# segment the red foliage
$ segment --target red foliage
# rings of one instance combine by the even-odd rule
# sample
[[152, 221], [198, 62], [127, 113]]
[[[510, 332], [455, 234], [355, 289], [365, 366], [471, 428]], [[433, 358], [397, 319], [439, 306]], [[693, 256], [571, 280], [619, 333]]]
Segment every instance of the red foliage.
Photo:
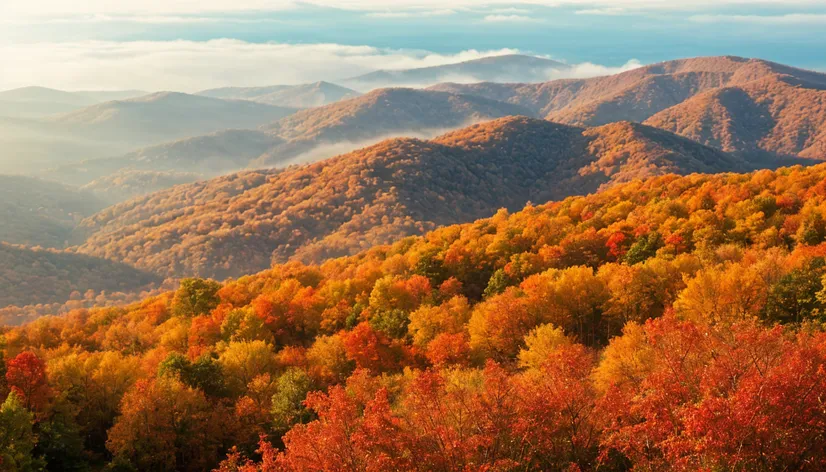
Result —
[[50, 395], [50, 390], [47, 383], [45, 363], [36, 355], [26, 350], [7, 362], [6, 380], [10, 388], [23, 399], [25, 407], [36, 411], [41, 410], [46, 404]]

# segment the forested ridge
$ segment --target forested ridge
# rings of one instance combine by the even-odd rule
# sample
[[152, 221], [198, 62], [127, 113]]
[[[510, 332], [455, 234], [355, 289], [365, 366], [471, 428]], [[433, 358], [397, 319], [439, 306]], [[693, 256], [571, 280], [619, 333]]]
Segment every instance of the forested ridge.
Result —
[[820, 393], [826, 388], [826, 335], [824, 331], [826, 257], [826, 165], [739, 174], [661, 176], [617, 185], [586, 197], [574, 197], [435, 231], [313, 266], [292, 262], [224, 283], [186, 278], [178, 289], [123, 307], [82, 309], [2, 331], [4, 376], [0, 452], [3, 464], [29, 471], [47, 463], [68, 470], [302, 471], [308, 470], [822, 470], [825, 466], [826, 413]]
[[163, 276], [205, 276], [220, 279], [254, 273], [290, 259], [313, 262], [354, 253], [444, 225], [471, 221], [493, 214], [498, 208], [521, 209], [527, 201], [541, 202], [594, 191], [620, 182], [667, 173], [742, 171], [756, 166], [741, 158], [708, 148], [667, 132], [627, 122], [586, 129], [521, 117], [510, 117], [474, 125], [431, 140], [395, 139], [311, 165], [291, 167], [278, 172], [266, 171], [246, 172], [175, 188], [113, 206], [83, 221], [76, 232], [80, 253], [127, 263]]
[[759, 151], [781, 156], [795, 156], [821, 160], [826, 159], [826, 94], [826, 74], [799, 69], [763, 60], [725, 56], [691, 58], [655, 64], [607, 77], [557, 80], [538, 84], [440, 84], [430, 89], [474, 95], [523, 106], [552, 121], [576, 125], [595, 126], [622, 120], [641, 122], [685, 136], [702, 143], [728, 151], [754, 152]]

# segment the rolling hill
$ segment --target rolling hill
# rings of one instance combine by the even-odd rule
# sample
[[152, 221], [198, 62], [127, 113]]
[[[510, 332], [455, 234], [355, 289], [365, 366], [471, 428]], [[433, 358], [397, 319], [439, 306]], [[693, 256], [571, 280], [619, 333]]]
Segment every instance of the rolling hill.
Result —
[[431, 89], [458, 93], [471, 94], [515, 104], [529, 108], [539, 115], [561, 123], [591, 126], [622, 120], [642, 121], [665, 109], [678, 104], [698, 94], [712, 89], [743, 84], [770, 76], [783, 75], [795, 77], [803, 83], [821, 86], [826, 83], [826, 76], [762, 60], [727, 56], [723, 57], [707, 57], [677, 60], [651, 65], [615, 75], [585, 79], [565, 79], [536, 84], [499, 84], [489, 83], [464, 85], [451, 83], [435, 85]]
[[415, 139], [392, 139], [367, 148], [310, 165], [289, 168], [282, 171], [248, 172], [182, 186], [117, 205], [84, 220], [77, 232], [85, 241], [77, 252], [127, 263], [163, 275], [195, 275], [219, 278], [234, 277], [264, 269], [274, 261], [293, 259], [316, 261], [357, 252], [363, 248], [424, 232], [442, 225], [473, 220], [493, 213], [500, 208], [520, 209], [527, 201], [541, 202], [570, 195], [585, 193], [634, 178], [669, 173], [713, 172], [751, 169], [750, 163], [655, 128], [625, 122], [588, 130], [524, 117], [511, 117], [480, 124], [427, 141]]
[[61, 248], [66, 246], [76, 224], [86, 217], [104, 208], [105, 204], [89, 192], [78, 191], [54, 182], [49, 182], [27, 177], [0, 175], [0, 241], [16, 244]]
[[538, 57], [513, 54], [489, 57], [452, 64], [412, 69], [394, 70], [381, 70], [344, 80], [341, 83], [358, 90], [368, 90], [387, 87], [424, 87], [442, 82], [474, 83], [479, 82], [540, 82], [547, 81], [555, 71], [562, 71], [570, 67], [563, 63]]
[[476, 97], [448, 93], [405, 89], [384, 89], [353, 99], [302, 111], [256, 130], [228, 130], [143, 148], [116, 158], [87, 160], [77, 164], [73, 163], [44, 171], [39, 175], [75, 185], [82, 185], [127, 170], [189, 172], [196, 171], [205, 178], [241, 169], [281, 166], [296, 162], [308, 162], [347, 152], [376, 142], [387, 137], [403, 135], [426, 138], [479, 121], [530, 112], [520, 107]]
[[576, 125], [595, 126], [622, 120], [642, 122], [680, 134], [708, 145], [715, 146], [727, 151], [763, 151], [774, 155], [826, 159], [826, 74], [803, 70], [762, 60], [733, 57], [708, 57], [673, 61], [652, 65], [613, 76], [579, 80], [561, 80], [538, 84], [440, 84], [430, 89], [476, 95], [523, 106], [552, 121]]
[[0, 92], [0, 116], [22, 118], [37, 118], [49, 115], [65, 113], [106, 101], [115, 100], [120, 100], [138, 97], [146, 94], [146, 92], [136, 91], [95, 91], [69, 92], [42, 87], [33, 86], [4, 91]]
[[239, 100], [224, 100], [172, 92], [161, 92], [134, 99], [108, 102], [52, 118], [51, 122], [76, 132], [93, 135], [102, 140], [127, 140], [132, 142], [147, 143], [199, 135], [231, 128], [252, 128], [284, 117], [294, 112], [292, 109]]
[[759, 152], [821, 160], [826, 159], [826, 88], [810, 88], [789, 76], [776, 76], [753, 81], [742, 85], [715, 89], [694, 97], [657, 114], [647, 120], [647, 124], [677, 133], [699, 142], [731, 152]]
[[126, 265], [85, 255], [46, 249], [33, 249], [0, 242], [0, 307], [56, 303], [63, 303], [71, 298], [73, 292], [84, 293], [89, 290], [98, 293], [103, 292], [138, 292], [161, 282], [159, 277]]
[[230, 87], [206, 90], [198, 93], [197, 95], [216, 98], [249, 100], [278, 106], [294, 108], [309, 108], [322, 106], [359, 96], [359, 92], [327, 82], [322, 81], [310, 84], [269, 86], [265, 87]]

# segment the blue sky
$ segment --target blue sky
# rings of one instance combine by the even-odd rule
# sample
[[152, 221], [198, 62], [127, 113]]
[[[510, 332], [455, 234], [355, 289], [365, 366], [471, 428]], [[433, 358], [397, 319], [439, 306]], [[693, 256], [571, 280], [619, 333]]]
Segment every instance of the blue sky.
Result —
[[619, 70], [633, 60], [643, 64], [682, 57], [728, 54], [763, 58], [807, 68], [826, 70], [826, 0], [717, 0], [593, 0], [532, 0], [528, 3], [495, 4], [479, 0], [399, 0], [392, 2], [315, 0], [315, 4], [262, 0], [119, 0], [89, 0], [80, 6], [63, 0], [7, 0], [0, 7], [0, 55], [8, 66], [0, 70], [0, 89], [31, 84], [68, 88], [129, 88], [191, 90], [223, 85], [253, 85], [331, 80], [377, 68], [397, 68], [436, 64], [506, 52], [519, 52], [545, 56], [574, 64], [587, 64], [591, 74]]

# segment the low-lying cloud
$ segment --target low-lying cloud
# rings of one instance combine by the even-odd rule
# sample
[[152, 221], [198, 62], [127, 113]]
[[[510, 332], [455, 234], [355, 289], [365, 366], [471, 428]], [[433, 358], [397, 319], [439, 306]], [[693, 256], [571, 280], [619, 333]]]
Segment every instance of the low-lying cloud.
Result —
[[[0, 75], [0, 90], [33, 85], [69, 90], [120, 89], [169, 90], [191, 92], [217, 87], [307, 83], [321, 80], [334, 81], [381, 69], [403, 69], [443, 65], [491, 56], [521, 53], [513, 48], [489, 51], [467, 50], [452, 54], [439, 54], [427, 51], [391, 50], [372, 47], [335, 44], [315, 44], [251, 43], [230, 39], [203, 41], [147, 41], [125, 42], [89, 41], [66, 43], [40, 43], [0, 46], [0, 56], [5, 60]], [[584, 77], [614, 73], [640, 65], [632, 61], [617, 69], [588, 63], [571, 65], [570, 69], [557, 73], [566, 77]]]

